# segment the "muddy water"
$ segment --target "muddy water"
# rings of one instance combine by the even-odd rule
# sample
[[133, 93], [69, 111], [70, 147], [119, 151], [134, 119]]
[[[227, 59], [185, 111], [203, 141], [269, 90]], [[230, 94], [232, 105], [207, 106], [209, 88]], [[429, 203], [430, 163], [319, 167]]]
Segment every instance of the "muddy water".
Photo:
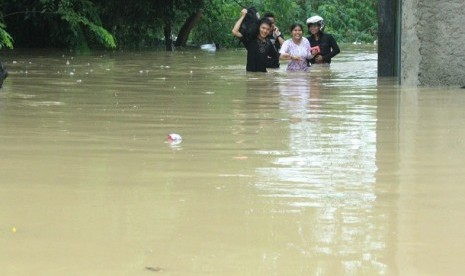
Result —
[[[84, 56], [65, 52], [15, 52], [2, 55], [11, 73], [0, 93], [0, 275], [388, 275], [459, 275], [464, 273], [465, 238], [463, 234], [465, 207], [465, 129], [462, 125], [465, 117], [465, 92], [459, 89], [417, 89], [400, 87], [392, 79], [376, 79], [376, 49], [346, 47], [330, 67], [314, 67], [309, 74], [287, 74], [284, 69], [262, 74], [244, 73], [245, 51], [220, 51], [214, 54], [197, 51], [167, 53], [150, 52], [96, 53]], [[179, 133], [184, 139], [176, 145], [167, 143], [168, 133]]]

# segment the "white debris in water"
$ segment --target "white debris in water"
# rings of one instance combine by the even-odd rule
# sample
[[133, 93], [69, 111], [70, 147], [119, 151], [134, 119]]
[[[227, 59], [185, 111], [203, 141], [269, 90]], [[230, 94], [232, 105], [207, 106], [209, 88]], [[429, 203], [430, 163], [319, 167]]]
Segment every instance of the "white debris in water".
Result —
[[176, 145], [181, 143], [182, 142], [182, 138], [181, 135], [175, 133], [171, 133], [169, 134], [168, 135], [168, 143], [170, 143], [172, 145]]
[[216, 50], [216, 45], [214, 44], [204, 44], [200, 46], [201, 50], [209, 52], [215, 52]]

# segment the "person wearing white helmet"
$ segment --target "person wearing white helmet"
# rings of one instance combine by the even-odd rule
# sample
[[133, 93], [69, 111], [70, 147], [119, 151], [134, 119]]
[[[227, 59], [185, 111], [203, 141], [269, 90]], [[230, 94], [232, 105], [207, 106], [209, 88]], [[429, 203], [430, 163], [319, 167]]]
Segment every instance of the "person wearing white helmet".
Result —
[[332, 35], [324, 32], [325, 25], [324, 20], [321, 16], [316, 15], [307, 19], [306, 23], [310, 34], [307, 38], [312, 46], [312, 54], [315, 56], [307, 61], [312, 64], [330, 64], [333, 57], [340, 53], [340, 49], [336, 41]]

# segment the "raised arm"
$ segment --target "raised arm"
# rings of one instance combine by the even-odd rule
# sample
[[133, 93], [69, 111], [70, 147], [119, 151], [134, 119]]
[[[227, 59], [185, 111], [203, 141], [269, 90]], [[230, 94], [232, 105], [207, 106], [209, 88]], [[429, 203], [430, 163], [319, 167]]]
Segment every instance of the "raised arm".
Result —
[[242, 23], [247, 13], [247, 9], [242, 9], [241, 12], [241, 16], [235, 24], [232, 30], [232, 34], [236, 37], [238, 38], [242, 38], [243, 36], [243, 35], [239, 30]]
[[280, 46], [281, 45], [282, 46], [285, 40], [284, 39], [281, 32], [280, 31], [278, 27], [275, 27], [274, 32], [273, 30], [273, 35], [278, 42]]

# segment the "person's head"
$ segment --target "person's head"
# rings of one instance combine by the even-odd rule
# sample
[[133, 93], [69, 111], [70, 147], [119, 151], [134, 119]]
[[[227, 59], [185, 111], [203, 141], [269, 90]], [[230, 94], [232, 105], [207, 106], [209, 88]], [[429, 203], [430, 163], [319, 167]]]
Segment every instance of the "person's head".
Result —
[[274, 14], [270, 12], [266, 12], [268, 13], [265, 13], [263, 17], [268, 19], [271, 23], [271, 31], [270, 29], [271, 33], [275, 28], [275, 23], [276, 19]]
[[268, 18], [264, 17], [259, 20], [259, 30], [258, 34], [259, 38], [265, 38], [269, 35], [271, 28], [272, 25], [270, 20]]
[[325, 26], [324, 24], [324, 20], [321, 16], [315, 15], [317, 16], [313, 16], [307, 19], [306, 24], [307, 24], [309, 33], [312, 35], [322, 32], [323, 32]]
[[302, 24], [298, 23], [295, 23], [291, 25], [290, 29], [292, 36], [293, 40], [294, 39], [300, 40], [302, 38], [303, 34], [303, 28]]

